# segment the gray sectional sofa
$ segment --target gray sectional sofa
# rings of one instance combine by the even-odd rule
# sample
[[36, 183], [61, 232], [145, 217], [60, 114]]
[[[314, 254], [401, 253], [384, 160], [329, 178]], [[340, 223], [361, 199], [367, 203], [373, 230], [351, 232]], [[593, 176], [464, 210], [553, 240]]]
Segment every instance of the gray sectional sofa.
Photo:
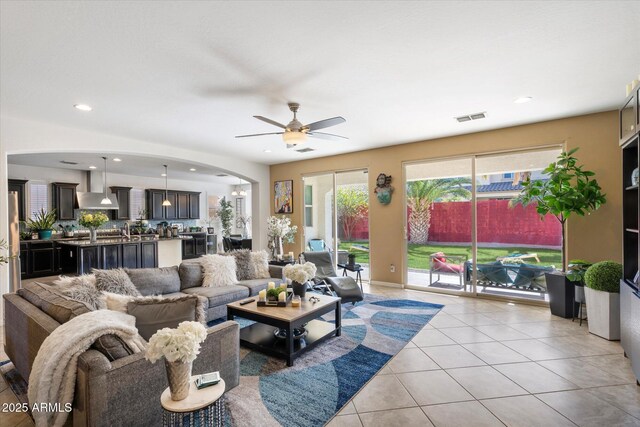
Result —
[[[145, 359], [143, 353], [125, 355], [120, 358], [107, 357], [103, 348], [99, 352], [94, 345], [80, 356], [78, 365], [73, 410], [67, 421], [67, 425], [82, 426], [141, 426], [162, 425], [162, 411], [159, 400], [162, 392], [167, 386], [164, 362], [152, 364]], [[53, 291], [51, 287], [36, 283], [27, 283], [18, 293], [4, 294], [5, 326], [5, 351], [22, 377], [28, 381], [33, 362], [45, 338], [62, 323], [91, 309], [85, 304], [65, 297]], [[273, 278], [249, 280], [217, 288], [202, 288], [202, 274], [198, 260], [194, 258], [174, 268], [135, 270], [129, 272], [133, 283], [143, 295], [161, 294], [166, 295], [196, 294], [202, 299], [206, 309], [207, 321], [225, 316], [227, 303], [255, 295], [271, 281], [278, 282], [282, 277], [280, 268], [269, 268]], [[208, 328], [208, 335], [193, 366], [193, 375], [219, 370], [228, 390], [239, 384], [239, 325], [231, 320]]]

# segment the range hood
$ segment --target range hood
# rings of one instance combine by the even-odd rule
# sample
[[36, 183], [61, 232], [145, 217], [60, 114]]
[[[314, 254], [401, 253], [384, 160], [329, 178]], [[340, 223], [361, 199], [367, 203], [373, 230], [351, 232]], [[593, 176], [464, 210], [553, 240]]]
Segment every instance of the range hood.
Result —
[[104, 198], [104, 193], [100, 192], [77, 192], [78, 208], [82, 210], [115, 210], [119, 208], [117, 200], [115, 194], [108, 194], [107, 196], [112, 203], [109, 205], [101, 204], [101, 202]]

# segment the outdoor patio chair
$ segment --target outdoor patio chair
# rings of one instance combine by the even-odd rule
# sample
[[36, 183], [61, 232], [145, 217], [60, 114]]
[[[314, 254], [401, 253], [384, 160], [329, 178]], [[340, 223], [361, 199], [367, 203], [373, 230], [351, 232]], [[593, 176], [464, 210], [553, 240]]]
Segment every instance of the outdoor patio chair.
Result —
[[315, 252], [322, 251], [328, 251], [330, 250], [323, 239], [310, 239], [308, 243], [308, 249]]
[[[441, 280], [441, 275], [454, 275], [458, 276], [460, 285], [461, 288], [466, 286], [464, 279], [464, 264], [467, 259], [467, 256], [455, 255], [447, 255], [441, 252], [430, 255], [429, 285], [438, 284]], [[433, 277], [435, 274], [437, 278], [434, 282]]]
[[348, 276], [342, 277], [336, 273], [331, 255], [328, 251], [312, 251], [301, 253], [302, 261], [313, 263], [317, 267], [316, 275], [312, 280], [313, 282], [312, 289], [323, 293], [334, 294], [341, 298], [341, 303], [346, 303], [350, 302], [354, 304], [359, 301], [363, 301], [363, 293], [357, 283], [353, 278]]

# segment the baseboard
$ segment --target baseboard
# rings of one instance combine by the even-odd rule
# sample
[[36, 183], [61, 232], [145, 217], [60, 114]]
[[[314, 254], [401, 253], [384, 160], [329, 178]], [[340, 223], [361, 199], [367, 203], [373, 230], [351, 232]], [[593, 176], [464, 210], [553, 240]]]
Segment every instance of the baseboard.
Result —
[[379, 281], [375, 280], [371, 280], [373, 281], [370, 281], [370, 284], [374, 285], [390, 287], [395, 288], [403, 288], [403, 285], [401, 284], [396, 283]]

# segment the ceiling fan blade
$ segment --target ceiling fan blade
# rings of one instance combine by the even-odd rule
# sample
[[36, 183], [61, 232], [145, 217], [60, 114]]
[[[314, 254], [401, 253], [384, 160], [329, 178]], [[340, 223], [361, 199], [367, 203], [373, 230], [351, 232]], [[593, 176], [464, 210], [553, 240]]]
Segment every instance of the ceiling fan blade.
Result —
[[280, 135], [284, 133], [285, 132], [275, 132], [271, 133], [264, 133], [256, 134], [238, 135], [234, 137], [236, 138], [242, 138], [259, 136], [270, 135]]
[[338, 116], [333, 118], [323, 120], [306, 125], [305, 127], [312, 131], [329, 127], [337, 125], [345, 122], [346, 120], [342, 117]]
[[262, 116], [252, 116], [255, 118], [265, 122], [281, 128], [286, 130], [286, 126], [273, 120], [267, 118]]
[[336, 141], [343, 140], [348, 140], [349, 138], [337, 135], [320, 132], [308, 132], [307, 135], [313, 137], [330, 140]]

